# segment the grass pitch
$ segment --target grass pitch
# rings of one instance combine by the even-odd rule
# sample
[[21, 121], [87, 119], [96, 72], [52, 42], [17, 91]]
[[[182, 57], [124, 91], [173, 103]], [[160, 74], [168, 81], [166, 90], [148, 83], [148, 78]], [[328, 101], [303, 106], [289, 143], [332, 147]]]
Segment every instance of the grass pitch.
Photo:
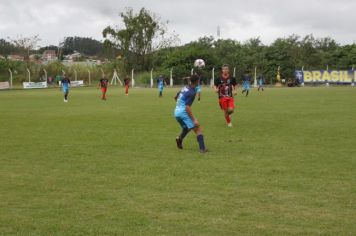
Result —
[[236, 98], [236, 111], [233, 115], [233, 128], [226, 127], [223, 115], [218, 106], [216, 95], [209, 89], [203, 89], [201, 103], [195, 102], [192, 108], [203, 129], [208, 153], [200, 155], [194, 132], [190, 133], [184, 141], [184, 150], [177, 150], [174, 139], [181, 131], [173, 116], [175, 104], [173, 98], [178, 89], [165, 89], [163, 98], [159, 99], [157, 89], [130, 89], [130, 96], [125, 96], [122, 88], [109, 88], [107, 102], [101, 101], [99, 90], [92, 88], [71, 89], [68, 103], [64, 103], [59, 89], [0, 91], [0, 235], [320, 235], [356, 235], [356, 89], [349, 87], [318, 88], [268, 89], [264, 92], [253, 90], [247, 98], [239, 94]]

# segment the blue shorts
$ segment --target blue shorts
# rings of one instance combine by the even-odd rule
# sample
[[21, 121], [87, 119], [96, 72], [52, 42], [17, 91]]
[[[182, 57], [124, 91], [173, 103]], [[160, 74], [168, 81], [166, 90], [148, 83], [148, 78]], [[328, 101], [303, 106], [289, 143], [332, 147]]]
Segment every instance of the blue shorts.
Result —
[[63, 93], [68, 93], [69, 92], [69, 88], [64, 88], [63, 86]]
[[159, 91], [162, 92], [163, 90], [163, 85], [162, 87], [158, 87]]
[[191, 129], [195, 127], [193, 120], [190, 118], [188, 114], [184, 113], [185, 114], [176, 115], [175, 117], [178, 122], [183, 129], [186, 128]]
[[249, 90], [250, 89], [250, 85], [248, 84], [244, 84], [243, 87], [244, 90]]
[[201, 93], [201, 86], [200, 85], [196, 87], [196, 93]]

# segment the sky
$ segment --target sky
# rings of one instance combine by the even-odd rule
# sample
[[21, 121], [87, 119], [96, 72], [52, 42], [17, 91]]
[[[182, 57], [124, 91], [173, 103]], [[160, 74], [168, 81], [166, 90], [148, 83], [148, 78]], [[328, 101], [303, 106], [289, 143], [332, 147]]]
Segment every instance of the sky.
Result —
[[217, 28], [220, 27], [220, 39], [231, 39], [243, 42], [251, 38], [259, 37], [263, 44], [268, 45], [280, 37], [287, 37], [293, 34], [304, 36], [312, 33], [316, 38], [325, 37], [331, 37], [342, 45], [355, 43], [356, 37], [356, 0], [250, 0], [130, 0], [18, 0], [0, 0], [0, 38], [11, 39], [39, 35], [41, 46], [57, 45], [66, 37], [80, 36], [103, 40], [102, 31], [106, 26], [123, 27], [119, 13], [124, 12], [127, 7], [131, 7], [136, 13], [143, 7], [159, 16], [163, 22], [168, 21], [167, 25], [169, 32], [178, 34], [181, 45], [190, 42], [204, 36], [213, 36], [217, 39]]

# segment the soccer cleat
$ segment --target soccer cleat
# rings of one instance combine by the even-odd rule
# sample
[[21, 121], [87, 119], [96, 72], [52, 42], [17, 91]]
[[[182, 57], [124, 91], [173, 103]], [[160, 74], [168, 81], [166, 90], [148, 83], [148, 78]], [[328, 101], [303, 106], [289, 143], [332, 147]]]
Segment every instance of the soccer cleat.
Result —
[[200, 153], [204, 154], [204, 153], [208, 152], [208, 149], [201, 150], [200, 148], [200, 151], [199, 149]]
[[69, 101], [67, 99], [63, 99], [65, 100], [63, 101], [67, 103]]
[[229, 127], [233, 127], [233, 126], [231, 122], [226, 125]]
[[178, 136], [176, 139], [177, 148], [179, 149], [183, 149], [182, 142], [182, 141]]

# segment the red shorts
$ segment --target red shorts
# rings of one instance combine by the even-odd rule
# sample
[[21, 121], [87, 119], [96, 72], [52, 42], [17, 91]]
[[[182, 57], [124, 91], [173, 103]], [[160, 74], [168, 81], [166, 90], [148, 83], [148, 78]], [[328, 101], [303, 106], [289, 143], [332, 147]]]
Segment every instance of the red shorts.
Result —
[[225, 110], [232, 109], [230, 110], [234, 109], [234, 98], [230, 97], [223, 97], [219, 99], [219, 102], [221, 109], [227, 111]]
[[103, 87], [101, 89], [102, 93], [106, 93], [107, 92], [107, 88]]

